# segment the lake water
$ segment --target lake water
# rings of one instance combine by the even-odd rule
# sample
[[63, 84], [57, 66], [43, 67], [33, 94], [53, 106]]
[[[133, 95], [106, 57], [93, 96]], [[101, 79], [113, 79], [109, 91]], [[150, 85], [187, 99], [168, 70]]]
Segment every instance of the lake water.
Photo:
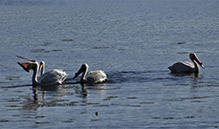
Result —
[[[0, 61], [0, 128], [124, 128], [195, 128], [200, 129], [219, 128], [219, 37], [219, 0], [165, 0], [92, 0], [11, 0], [0, 0]], [[57, 68], [62, 69], [69, 74], [65, 85], [39, 88], [32, 88], [31, 83], [32, 72], [27, 74], [16, 62], [27, 62], [15, 56], [22, 56], [40, 61], [44, 60], [46, 64], [46, 71]], [[83, 63], [88, 63], [90, 70], [103, 70], [108, 76], [108, 82], [94, 86], [82, 86], [71, 79]], [[167, 67], [177, 61], [189, 61], [188, 56], [190, 52], [195, 52], [206, 68], [200, 70], [199, 75], [177, 75], [171, 74]]]

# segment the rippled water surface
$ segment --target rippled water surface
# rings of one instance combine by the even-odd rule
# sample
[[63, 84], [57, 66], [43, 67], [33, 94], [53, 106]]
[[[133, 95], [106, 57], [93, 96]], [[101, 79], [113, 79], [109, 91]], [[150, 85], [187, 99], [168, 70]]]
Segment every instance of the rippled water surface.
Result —
[[[219, 61], [218, 57], [219, 53], [219, 2], [215, 0], [201, 0], [195, 1], [169, 0], [165, 1], [159, 0], [125, 0], [112, 1], [108, 0], [97, 0], [93, 1], [81, 0], [71, 0], [65, 1], [53, 0], [1, 0], [0, 5], [0, 61], [0, 128], [183, 128], [193, 128], [202, 129], [219, 127]], [[35, 88], [31, 86], [32, 72], [28, 73], [21, 68], [16, 62], [27, 62], [16, 55], [46, 62], [46, 71], [57, 68], [65, 70], [69, 75], [64, 85]], [[167, 67], [177, 61], [189, 61], [188, 56], [190, 52], [195, 52], [206, 68], [201, 70], [197, 76], [193, 74], [181, 75], [171, 74]], [[83, 63], [87, 63], [90, 70], [104, 70], [108, 77], [108, 83], [93, 85], [83, 85], [76, 83], [79, 79], [71, 80]]]

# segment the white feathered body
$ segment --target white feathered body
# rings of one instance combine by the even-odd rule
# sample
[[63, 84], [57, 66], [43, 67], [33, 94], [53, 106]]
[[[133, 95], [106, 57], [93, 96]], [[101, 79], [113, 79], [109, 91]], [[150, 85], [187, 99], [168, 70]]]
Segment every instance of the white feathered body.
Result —
[[107, 79], [107, 75], [101, 70], [97, 70], [95, 71], [91, 71], [87, 73], [85, 77], [85, 81], [88, 83], [98, 83], [103, 82]]
[[54, 70], [49, 71], [45, 73], [39, 77], [38, 77], [37, 81], [38, 79], [38, 84], [45, 85], [59, 84], [63, 84], [62, 83], [66, 78], [68, 75], [62, 70], [58, 69], [54, 69]]
[[189, 62], [177, 62], [172, 65], [173, 66], [167, 67], [172, 71], [170, 72], [177, 73], [187, 73], [198, 72], [199, 71], [199, 67], [197, 66], [198, 67], [193, 66], [195, 65]]

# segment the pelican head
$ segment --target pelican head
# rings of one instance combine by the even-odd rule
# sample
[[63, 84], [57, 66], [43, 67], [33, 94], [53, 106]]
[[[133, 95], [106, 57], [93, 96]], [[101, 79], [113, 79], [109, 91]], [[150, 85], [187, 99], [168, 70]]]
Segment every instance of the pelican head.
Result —
[[73, 80], [77, 77], [82, 73], [88, 72], [87, 71], [89, 66], [87, 66], [89, 65], [85, 63], [83, 64], [82, 65], [78, 72], [74, 74], [76, 75], [73, 77]]
[[[30, 72], [30, 70], [34, 68], [35, 65], [34, 64], [38, 62], [35, 60], [24, 57], [20, 56], [17, 55], [17, 57], [30, 61], [29, 63], [19, 63], [18, 61], [18, 63], [25, 71]], [[44, 63], [44, 62], [43, 61], [43, 63]]]
[[[39, 66], [38, 75], [40, 71], [41, 71], [41, 75], [45, 74], [44, 73], [44, 71], [45, 67], [44, 69], [45, 63], [44, 61], [41, 61]], [[41, 69], [42, 69], [43, 70], [41, 70]]]
[[30, 70], [35, 68], [36, 67], [38, 63], [36, 62], [23, 63], [19, 63], [18, 61], [18, 63], [25, 71], [30, 72]]
[[43, 61], [41, 61], [39, 66], [39, 70], [43, 68], [45, 66], [45, 62]]
[[201, 62], [200, 62], [195, 53], [190, 53], [189, 58], [193, 61], [195, 61], [204, 69], [203, 63]]

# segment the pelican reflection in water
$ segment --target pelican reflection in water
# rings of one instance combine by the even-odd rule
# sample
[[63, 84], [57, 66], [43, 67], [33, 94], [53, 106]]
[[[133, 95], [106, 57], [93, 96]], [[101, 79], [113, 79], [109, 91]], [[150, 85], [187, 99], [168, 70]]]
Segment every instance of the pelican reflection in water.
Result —
[[92, 71], [88, 72], [88, 66], [89, 68], [88, 64], [84, 63], [79, 70], [75, 75], [73, 78], [73, 80], [77, 77], [82, 73], [82, 75], [80, 81], [82, 83], [92, 83], [90, 84], [105, 82], [107, 78], [107, 75], [101, 70]]
[[167, 68], [173, 73], [197, 73], [199, 72], [199, 68], [197, 64], [197, 63], [204, 69], [203, 63], [201, 62], [200, 62], [195, 53], [191, 53], [190, 52], [189, 57], [192, 62], [193, 63], [187, 62], [177, 62], [171, 66]]

